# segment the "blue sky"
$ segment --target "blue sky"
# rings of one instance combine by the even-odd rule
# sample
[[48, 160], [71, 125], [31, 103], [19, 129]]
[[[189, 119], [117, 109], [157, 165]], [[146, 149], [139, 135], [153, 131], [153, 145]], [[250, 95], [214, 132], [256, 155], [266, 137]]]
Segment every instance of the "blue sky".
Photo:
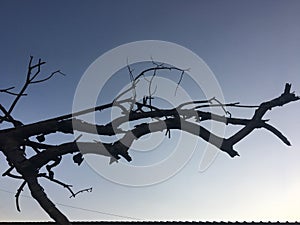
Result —
[[[59, 76], [44, 84], [32, 86], [27, 97], [22, 99], [14, 112], [14, 116], [26, 123], [32, 122], [71, 112], [73, 98], [78, 82], [89, 65], [102, 54], [111, 49], [125, 43], [141, 40], [161, 40], [173, 42], [188, 48], [200, 56], [213, 71], [221, 86], [226, 102], [239, 101], [245, 104], [256, 104], [280, 95], [286, 82], [291, 82], [296, 93], [300, 94], [300, 21], [300, 1], [279, 1], [244, 1], [136, 1], [32, 1], [0, 0], [0, 61], [1, 69], [0, 82], [1, 88], [12, 86], [20, 87], [25, 78], [26, 68], [30, 55], [43, 58], [47, 63], [44, 68], [46, 73], [59, 69], [66, 73], [66, 77]], [[235, 147], [242, 157], [232, 159], [220, 153], [210, 168], [201, 174], [197, 170], [206, 144], [200, 145], [187, 165], [177, 174], [165, 182], [151, 186], [135, 188], [112, 183], [97, 174], [85, 163], [79, 167], [72, 164], [71, 157], [66, 157], [61, 165], [55, 170], [58, 178], [74, 185], [75, 189], [93, 187], [94, 192], [80, 195], [75, 199], [69, 199], [69, 194], [58, 186], [44, 182], [46, 190], [54, 202], [70, 206], [128, 216], [148, 220], [265, 220], [287, 221], [300, 220], [300, 182], [299, 178], [300, 166], [299, 114], [300, 108], [298, 102], [273, 110], [265, 116], [290, 139], [292, 146], [287, 147], [271, 134], [263, 130], [255, 131]], [[0, 221], [49, 220], [47, 216], [33, 199], [21, 197], [22, 214], [17, 212], [14, 205], [14, 194], [20, 182], [1, 177], [0, 188]], [[122, 218], [64, 206], [58, 206], [72, 220], [118, 220]], [[8, 105], [11, 98], [1, 94], [1, 104]], [[4, 158], [1, 154], [0, 171], [7, 169]], [[252, 115], [240, 111], [241, 115]], [[26, 189], [24, 195], [30, 195]]]

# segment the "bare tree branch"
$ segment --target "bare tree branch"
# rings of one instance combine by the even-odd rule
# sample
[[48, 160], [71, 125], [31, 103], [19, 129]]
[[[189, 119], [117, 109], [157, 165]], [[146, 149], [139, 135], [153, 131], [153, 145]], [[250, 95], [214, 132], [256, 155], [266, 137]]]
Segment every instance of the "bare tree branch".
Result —
[[31, 84], [40, 83], [44, 82], [50, 79], [56, 74], [62, 74], [60, 75], [67, 76], [59, 70], [56, 71], [51, 73], [52, 74], [47, 77], [43, 79], [34, 81], [33, 80], [32, 78]]
[[262, 118], [267, 111], [272, 109], [273, 108], [278, 106], [282, 106], [291, 102], [299, 100], [300, 98], [293, 93], [290, 93], [290, 84], [286, 84], [284, 91], [284, 93], [277, 98], [274, 99], [266, 102], [263, 102], [255, 112], [255, 113], [251, 120], [248, 124], [229, 139], [229, 141], [233, 144], [237, 143], [238, 142], [251, 133], [254, 129], [259, 127]]
[[[45, 82], [57, 74], [65, 75], [59, 70], [55, 71], [45, 78], [40, 78], [42, 66], [46, 63], [40, 59], [34, 65], [32, 55], [28, 64], [26, 79], [20, 91], [16, 93], [11, 91], [14, 87], [7, 88], [0, 91], [15, 96], [8, 110], [0, 104], [0, 110], [3, 115], [0, 116], [0, 124], [4, 121], [13, 124], [14, 127], [0, 130], [0, 150], [6, 158], [9, 168], [1, 175], [23, 180], [16, 194], [16, 207], [20, 212], [19, 197], [26, 183], [31, 193], [32, 197], [36, 200], [49, 216], [59, 224], [70, 224], [66, 216], [55, 206], [39, 183], [39, 178], [44, 178], [66, 188], [71, 194], [70, 198], [84, 192], [91, 192], [92, 188], [83, 189], [75, 193], [71, 186], [55, 178], [53, 168], [60, 165], [62, 157], [68, 154], [73, 154], [73, 162], [80, 165], [84, 159], [84, 154], [97, 154], [110, 159], [110, 163], [117, 161], [122, 157], [129, 162], [133, 159], [129, 153], [133, 143], [145, 135], [159, 131], [170, 139], [172, 131], [177, 130], [197, 136], [232, 157], [239, 156], [238, 152], [234, 149], [234, 145], [241, 141], [255, 129], [264, 128], [272, 133], [287, 145], [291, 145], [290, 141], [276, 128], [268, 123], [270, 122], [262, 117], [272, 108], [282, 106], [300, 99], [297, 95], [291, 92], [291, 84], [286, 84], [283, 92], [280, 96], [269, 101], [264, 102], [259, 105], [242, 105], [238, 102], [228, 103], [221, 102], [214, 97], [207, 100], [198, 100], [182, 103], [173, 108], [164, 108], [155, 106], [152, 100], [157, 87], [153, 88], [153, 81], [157, 75], [158, 71], [176, 71], [181, 73], [175, 92], [181, 83], [186, 70], [154, 62], [152, 67], [145, 69], [135, 76], [134, 71], [128, 64], [127, 68], [130, 78], [131, 86], [114, 98], [112, 102], [76, 112], [29, 124], [25, 124], [13, 118], [12, 112], [20, 99], [24, 95], [30, 84]], [[110, 110], [117, 107], [122, 111], [121, 115], [105, 124], [95, 124], [82, 120], [79, 116], [91, 113], [99, 113], [103, 110]], [[225, 124], [243, 126], [240, 129], [227, 138], [215, 134], [201, 125], [205, 121], [211, 121]], [[60, 135], [73, 134], [75, 130], [82, 133], [74, 141], [50, 144], [46, 142], [49, 134], [55, 133]], [[228, 111], [227, 107], [255, 109], [253, 118], [243, 118], [235, 117]], [[82, 135], [88, 134], [114, 137], [113, 141], [79, 141]], [[136, 88], [143, 77], [148, 83], [143, 100], [137, 101]], [[201, 110], [211, 107], [218, 107], [224, 111], [221, 115]], [[47, 173], [40, 173], [42, 167], [46, 169]], [[128, 125], [126, 129], [121, 126]], [[131, 125], [134, 120], [135, 126]], [[28, 151], [32, 151], [29, 156]]]
[[[37, 64], [32, 65], [33, 58], [31, 55], [30, 60], [28, 66], [26, 79], [24, 84], [19, 93], [17, 94], [13, 94], [17, 96], [11, 105], [8, 111], [8, 114], [12, 114], [11, 113], [19, 100], [21, 97], [26, 95], [24, 93], [30, 84], [39, 83], [46, 81], [53, 77], [54, 75], [58, 73], [62, 75], [66, 75], [59, 70], [58, 70], [54, 72], [49, 76], [44, 79], [39, 80], [35, 80], [40, 73], [41, 69], [41, 66], [45, 64], [47, 62], [44, 62], [40, 59], [39, 59]], [[34, 75], [32, 77], [32, 73], [36, 68], [36, 71]]]
[[[9, 91], [13, 89], [16, 87], [9, 87], [11, 88], [1, 89], [0, 88], [0, 92], [2, 92], [12, 95], [16, 96], [19, 94], [17, 93], [16, 93]], [[26, 96], [28, 94], [23, 94], [23, 96]]]
[[86, 188], [88, 189], [84, 189], [77, 192], [70, 196], [70, 198], [75, 197], [77, 196], [75, 195], [77, 195], [84, 192], [92, 192], [92, 188]]
[[67, 190], [72, 194], [70, 195], [75, 197], [76, 195], [73, 191], [71, 187], [73, 186], [71, 185], [65, 184], [65, 183], [53, 178], [53, 177], [48, 176], [44, 173], [40, 173], [39, 175], [38, 173], [38, 177], [42, 177], [47, 179], [67, 189]]
[[23, 182], [20, 187], [19, 187], [15, 196], [16, 200], [16, 207], [19, 212], [22, 210], [20, 210], [19, 201], [19, 197], [21, 193], [22, 192], [25, 185], [26, 185], [26, 181], [23, 181]]

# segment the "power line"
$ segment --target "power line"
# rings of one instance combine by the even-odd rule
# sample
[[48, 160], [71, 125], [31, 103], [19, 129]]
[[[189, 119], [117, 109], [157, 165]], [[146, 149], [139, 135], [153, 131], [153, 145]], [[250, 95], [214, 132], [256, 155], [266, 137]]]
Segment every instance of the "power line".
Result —
[[[77, 209], [90, 212], [106, 215], [129, 219], [132, 220], [142, 220], [142, 219], [134, 217], [125, 216], [112, 213], [105, 212], [96, 210], [88, 209], [80, 207], [68, 205], [66, 204], [59, 203], [53, 202], [57, 205], [59, 205], [61, 206], [76, 209]], [[15, 193], [11, 191], [10, 191], [0, 188], [0, 191], [5, 192], [10, 194], [15, 195]], [[34, 199], [30, 196], [21, 194], [20, 196], [32, 199]]]
[[84, 208], [72, 206], [58, 203], [55, 203], [58, 205], [67, 207], [71, 208], [78, 209], [91, 212], [103, 214], [111, 216], [115, 216], [117, 217], [129, 219], [134, 220], [143, 220], [141, 219], [133, 217], [125, 216], [124, 216], [116, 214], [110, 213], [94, 210], [92, 210]]

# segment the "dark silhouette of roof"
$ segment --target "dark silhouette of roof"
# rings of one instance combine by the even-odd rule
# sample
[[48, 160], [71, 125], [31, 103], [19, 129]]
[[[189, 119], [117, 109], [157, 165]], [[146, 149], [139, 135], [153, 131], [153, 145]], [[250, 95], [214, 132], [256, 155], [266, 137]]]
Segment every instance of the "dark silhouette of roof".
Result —
[[[148, 221], [144, 222], [133, 222], [121, 221], [117, 222], [101, 221], [91, 221], [93, 222], [87, 221], [78, 221], [76, 222], [72, 222], [72, 224], [77, 225], [81, 225], [90, 224], [97, 225], [97, 224], [101, 225], [105, 224], [109, 225], [114, 224], [133, 224], [137, 225], [148, 224], [154, 225], [155, 224], [162, 224], [166, 223], [166, 224], [170, 223], [175, 224], [185, 224], [183, 223], [190, 224], [198, 224], [202, 225], [207, 224], [221, 224], [223, 225], [239, 224], [283, 224], [296, 225], [300, 224], [299, 222], [287, 222], [283, 223], [279, 222], [188, 222], [184, 221], [180, 222], [172, 222], [158, 221], [152, 222]], [[0, 225], [41, 225], [56, 224], [58, 223], [52, 222], [0, 222]]]

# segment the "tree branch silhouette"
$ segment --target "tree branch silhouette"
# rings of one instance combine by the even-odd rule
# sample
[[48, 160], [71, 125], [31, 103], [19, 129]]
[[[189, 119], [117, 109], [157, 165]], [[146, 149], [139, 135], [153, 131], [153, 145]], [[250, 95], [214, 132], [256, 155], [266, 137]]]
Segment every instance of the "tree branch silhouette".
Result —
[[[172, 130], [178, 130], [192, 134], [211, 144], [231, 157], [239, 156], [239, 154], [233, 147], [256, 129], [264, 128], [272, 133], [287, 145], [291, 145], [290, 141], [276, 128], [263, 118], [268, 111], [276, 107], [280, 107], [292, 102], [300, 100], [298, 96], [291, 92], [291, 84], [286, 84], [283, 92], [280, 96], [257, 105], [242, 105], [238, 102], [228, 103], [223, 103], [214, 97], [207, 100], [197, 100], [183, 103], [173, 108], [160, 108], [153, 104], [153, 92], [151, 86], [156, 76], [158, 71], [176, 71], [180, 73], [178, 86], [184, 78], [184, 74], [187, 70], [153, 62], [154, 66], [144, 70], [134, 77], [133, 70], [128, 64], [128, 69], [131, 83], [130, 87], [114, 98], [112, 102], [69, 114], [29, 124], [24, 124], [13, 117], [12, 113], [15, 107], [22, 97], [26, 95], [25, 92], [31, 84], [46, 82], [57, 74], [64, 75], [59, 69], [44, 78], [39, 78], [41, 67], [46, 63], [40, 59], [33, 65], [33, 57], [30, 56], [25, 83], [18, 93], [11, 92], [13, 87], [0, 90], [0, 92], [16, 96], [7, 110], [3, 105], [0, 105], [0, 123], [10, 123], [12, 127], [0, 130], [0, 150], [5, 156], [10, 168], [1, 175], [23, 180], [16, 194], [16, 207], [20, 212], [19, 197], [26, 185], [31, 193], [32, 197], [36, 200], [49, 216], [59, 224], [71, 224], [67, 218], [52, 202], [39, 182], [39, 178], [44, 178], [65, 188], [71, 193], [71, 197], [75, 197], [78, 193], [91, 192], [93, 188], [87, 188], [73, 193], [72, 186], [56, 179], [52, 169], [61, 163], [61, 158], [68, 154], [73, 154], [73, 162], [79, 165], [84, 159], [83, 154], [94, 153], [110, 158], [110, 164], [123, 158], [129, 162], [133, 159], [130, 155], [130, 149], [133, 143], [145, 135], [156, 132], [164, 132], [170, 139]], [[43, 143], [49, 134], [56, 133], [63, 134], [74, 134], [74, 130], [86, 134], [95, 134], [101, 136], [112, 136], [117, 139], [112, 142], [93, 141], [87, 142], [79, 141], [80, 136], [73, 141], [60, 144], [47, 144]], [[104, 109], [121, 108], [122, 115], [105, 124], [93, 124], [79, 118], [79, 116], [94, 112], [101, 113]], [[229, 125], [239, 125], [244, 127], [227, 138], [215, 134], [201, 125], [201, 123], [208, 120]], [[236, 108], [255, 109], [254, 115], [250, 119], [234, 117], [229, 111], [230, 107]], [[135, 89], [142, 78], [148, 82], [147, 92], [142, 101], [138, 101], [135, 93]], [[225, 115], [220, 115], [202, 110], [210, 107], [218, 107], [222, 109]], [[138, 124], [125, 130], [120, 127], [125, 124], [133, 121], [137, 122]], [[33, 150], [33, 155], [26, 157], [26, 151]], [[39, 172], [43, 168], [47, 170], [48, 174]], [[131, 91], [133, 96], [125, 98]], [[143, 119], [152, 119], [145, 123]], [[11, 173], [14, 169], [17, 175]]]

